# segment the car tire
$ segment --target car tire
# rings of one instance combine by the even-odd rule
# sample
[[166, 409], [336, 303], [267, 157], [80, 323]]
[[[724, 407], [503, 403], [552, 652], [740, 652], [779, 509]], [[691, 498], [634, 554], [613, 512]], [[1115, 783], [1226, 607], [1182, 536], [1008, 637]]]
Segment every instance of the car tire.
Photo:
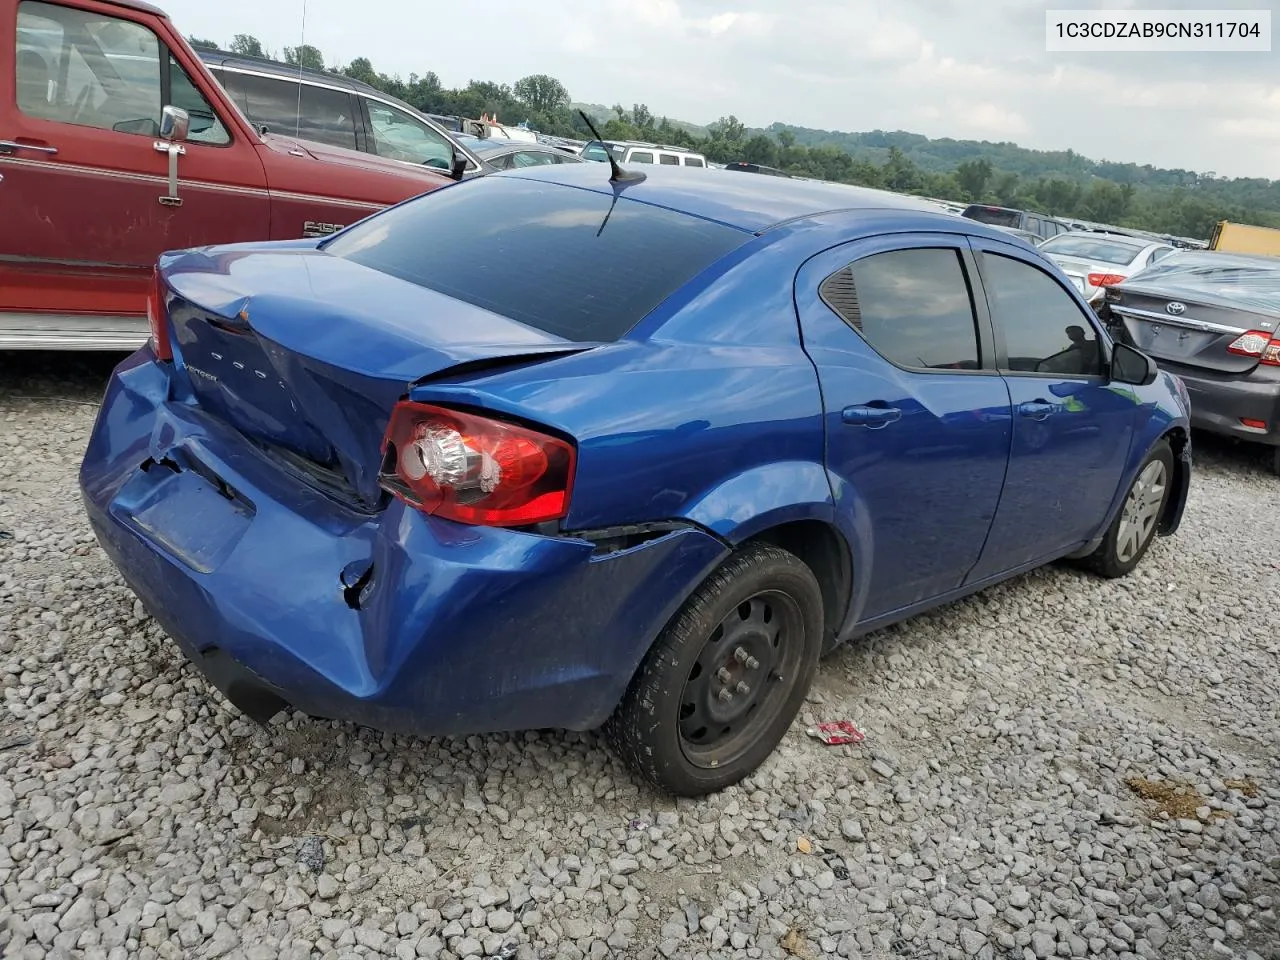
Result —
[[603, 732], [615, 751], [632, 770], [659, 790], [678, 796], [696, 797], [721, 790], [748, 775], [774, 750], [795, 718], [814, 679], [823, 641], [823, 602], [818, 582], [809, 567], [788, 551], [758, 542], [747, 546], [729, 558], [696, 589], [647, 654]]
[[1099, 575], [1108, 578], [1118, 578], [1127, 575], [1137, 566], [1153, 542], [1171, 490], [1174, 476], [1174, 460], [1172, 451], [1167, 441], [1161, 439], [1152, 449], [1137, 472], [1118, 513], [1098, 547], [1081, 561], [1082, 565]]

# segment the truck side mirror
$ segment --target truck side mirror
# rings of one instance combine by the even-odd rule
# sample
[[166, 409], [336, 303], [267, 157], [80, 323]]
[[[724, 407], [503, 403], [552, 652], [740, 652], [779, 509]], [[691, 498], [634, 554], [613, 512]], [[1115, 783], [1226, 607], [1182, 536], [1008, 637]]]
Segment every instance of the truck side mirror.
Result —
[[455, 181], [460, 181], [465, 174], [468, 164], [468, 160], [461, 152], [454, 148], [452, 152], [452, 159], [450, 171], [450, 175]]
[[184, 109], [172, 106], [165, 106], [162, 111], [159, 133], [161, 139], [174, 143], [185, 141], [188, 137], [190, 120], [188, 112]]

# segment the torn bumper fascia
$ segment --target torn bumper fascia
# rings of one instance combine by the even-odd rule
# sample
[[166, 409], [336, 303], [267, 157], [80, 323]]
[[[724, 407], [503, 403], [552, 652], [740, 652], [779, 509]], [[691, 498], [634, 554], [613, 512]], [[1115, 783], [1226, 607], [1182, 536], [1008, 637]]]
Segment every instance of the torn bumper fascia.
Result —
[[[724, 542], [697, 527], [682, 526], [604, 542], [461, 525], [425, 515], [395, 500], [377, 512], [362, 512], [313, 491], [243, 442], [229, 427], [168, 398], [167, 375], [144, 351], [122, 364], [111, 380], [80, 472], [83, 500], [97, 539], [146, 607], [191, 661], [241, 709], [261, 721], [286, 704], [314, 716], [345, 720], [392, 732], [451, 735], [534, 728], [591, 729], [609, 716], [649, 646], [691, 591], [728, 552]], [[159, 454], [180, 468], [142, 471], [141, 465]]]

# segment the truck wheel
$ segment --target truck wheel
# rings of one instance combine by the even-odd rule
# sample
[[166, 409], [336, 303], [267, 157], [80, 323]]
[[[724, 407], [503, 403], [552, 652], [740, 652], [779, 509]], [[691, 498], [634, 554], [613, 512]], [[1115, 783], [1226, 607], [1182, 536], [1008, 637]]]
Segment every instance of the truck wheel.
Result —
[[820, 588], [811, 570], [793, 554], [768, 544], [752, 544], [730, 558], [701, 584], [649, 651], [604, 731], [616, 753], [640, 776], [663, 791], [680, 796], [698, 796], [721, 790], [748, 775], [772, 752], [796, 716], [815, 676], [823, 639], [823, 606]]
[[1153, 541], [1170, 492], [1174, 468], [1173, 453], [1167, 441], [1161, 439], [1151, 450], [1130, 487], [1120, 511], [1098, 548], [1082, 561], [1082, 565], [1105, 578], [1117, 578], [1127, 575], [1137, 566]]

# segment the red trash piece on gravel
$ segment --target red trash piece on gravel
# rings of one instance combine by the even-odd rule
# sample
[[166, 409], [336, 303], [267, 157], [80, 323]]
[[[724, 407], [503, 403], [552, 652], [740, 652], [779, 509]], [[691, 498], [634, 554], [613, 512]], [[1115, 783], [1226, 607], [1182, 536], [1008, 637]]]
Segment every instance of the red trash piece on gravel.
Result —
[[809, 731], [810, 735], [820, 740], [825, 744], [832, 745], [859, 744], [865, 740], [865, 736], [848, 720], [821, 722], [814, 728]]

